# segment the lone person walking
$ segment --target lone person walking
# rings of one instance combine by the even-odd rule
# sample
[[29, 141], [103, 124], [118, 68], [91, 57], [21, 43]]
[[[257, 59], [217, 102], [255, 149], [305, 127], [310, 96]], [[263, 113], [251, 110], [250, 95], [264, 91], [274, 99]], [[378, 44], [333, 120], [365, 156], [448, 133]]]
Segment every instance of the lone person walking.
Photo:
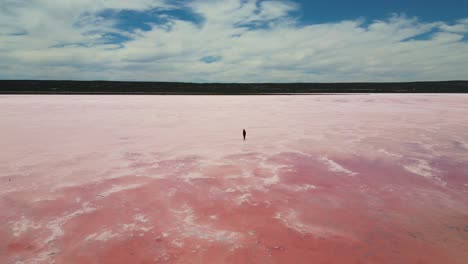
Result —
[[243, 136], [245, 142], [246, 136], [246, 131], [247, 130], [243, 129]]

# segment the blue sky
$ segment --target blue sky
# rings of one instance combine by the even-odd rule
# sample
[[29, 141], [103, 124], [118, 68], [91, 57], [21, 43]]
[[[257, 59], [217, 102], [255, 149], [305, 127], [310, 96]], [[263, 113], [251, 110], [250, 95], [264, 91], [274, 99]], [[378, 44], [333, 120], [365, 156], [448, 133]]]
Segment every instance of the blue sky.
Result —
[[363, 1], [348, 1], [336, 0], [320, 1], [264, 0], [181, 0], [177, 1], [155, 0], [61, 0], [3, 0], [0, 14], [0, 79], [57, 79], [213, 82], [333, 82], [442, 80], [467, 79], [468, 73], [468, 1]]
[[364, 17], [370, 20], [382, 19], [392, 13], [405, 13], [411, 16], [415, 16], [424, 21], [434, 21], [438, 20], [442, 21], [453, 22], [467, 16], [468, 5], [468, 1], [460, 0], [437, 1], [433, 0], [359, 0], [352, 1], [338, 0], [330, 0], [319, 3], [316, 1], [300, 1], [302, 7], [301, 12], [303, 14], [304, 20], [310, 23], [317, 22], [323, 22], [338, 21], [348, 19], [355, 19], [360, 17]]

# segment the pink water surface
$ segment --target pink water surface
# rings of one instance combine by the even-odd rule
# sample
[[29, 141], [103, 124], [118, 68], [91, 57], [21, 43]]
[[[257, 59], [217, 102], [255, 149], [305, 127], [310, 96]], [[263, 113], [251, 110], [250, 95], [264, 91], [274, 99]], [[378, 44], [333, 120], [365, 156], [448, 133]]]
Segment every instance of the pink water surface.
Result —
[[[16, 96], [0, 95], [0, 263], [404, 263], [468, 263], [468, 95], [390, 95], [227, 96]], [[244, 127], [247, 131], [247, 141], [241, 140]]]

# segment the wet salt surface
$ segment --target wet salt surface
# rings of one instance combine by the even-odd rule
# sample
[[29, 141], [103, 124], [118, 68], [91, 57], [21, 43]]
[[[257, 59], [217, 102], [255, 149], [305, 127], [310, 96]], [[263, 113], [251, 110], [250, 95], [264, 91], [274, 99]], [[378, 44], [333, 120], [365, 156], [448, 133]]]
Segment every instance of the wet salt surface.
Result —
[[[314, 95], [310, 96], [0, 96], [0, 255], [0, 263], [464, 263], [468, 260], [468, 110], [468, 95]], [[242, 140], [242, 128], [247, 129], [247, 141]]]

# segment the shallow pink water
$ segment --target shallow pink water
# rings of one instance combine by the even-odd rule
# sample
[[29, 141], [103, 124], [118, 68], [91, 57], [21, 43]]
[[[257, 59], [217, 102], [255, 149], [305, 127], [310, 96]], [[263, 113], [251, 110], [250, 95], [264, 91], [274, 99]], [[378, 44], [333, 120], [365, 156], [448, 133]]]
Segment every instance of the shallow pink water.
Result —
[[[307, 96], [0, 96], [0, 263], [461, 263], [468, 262], [468, 95], [311, 95]], [[242, 128], [247, 129], [247, 141], [242, 140]]]

